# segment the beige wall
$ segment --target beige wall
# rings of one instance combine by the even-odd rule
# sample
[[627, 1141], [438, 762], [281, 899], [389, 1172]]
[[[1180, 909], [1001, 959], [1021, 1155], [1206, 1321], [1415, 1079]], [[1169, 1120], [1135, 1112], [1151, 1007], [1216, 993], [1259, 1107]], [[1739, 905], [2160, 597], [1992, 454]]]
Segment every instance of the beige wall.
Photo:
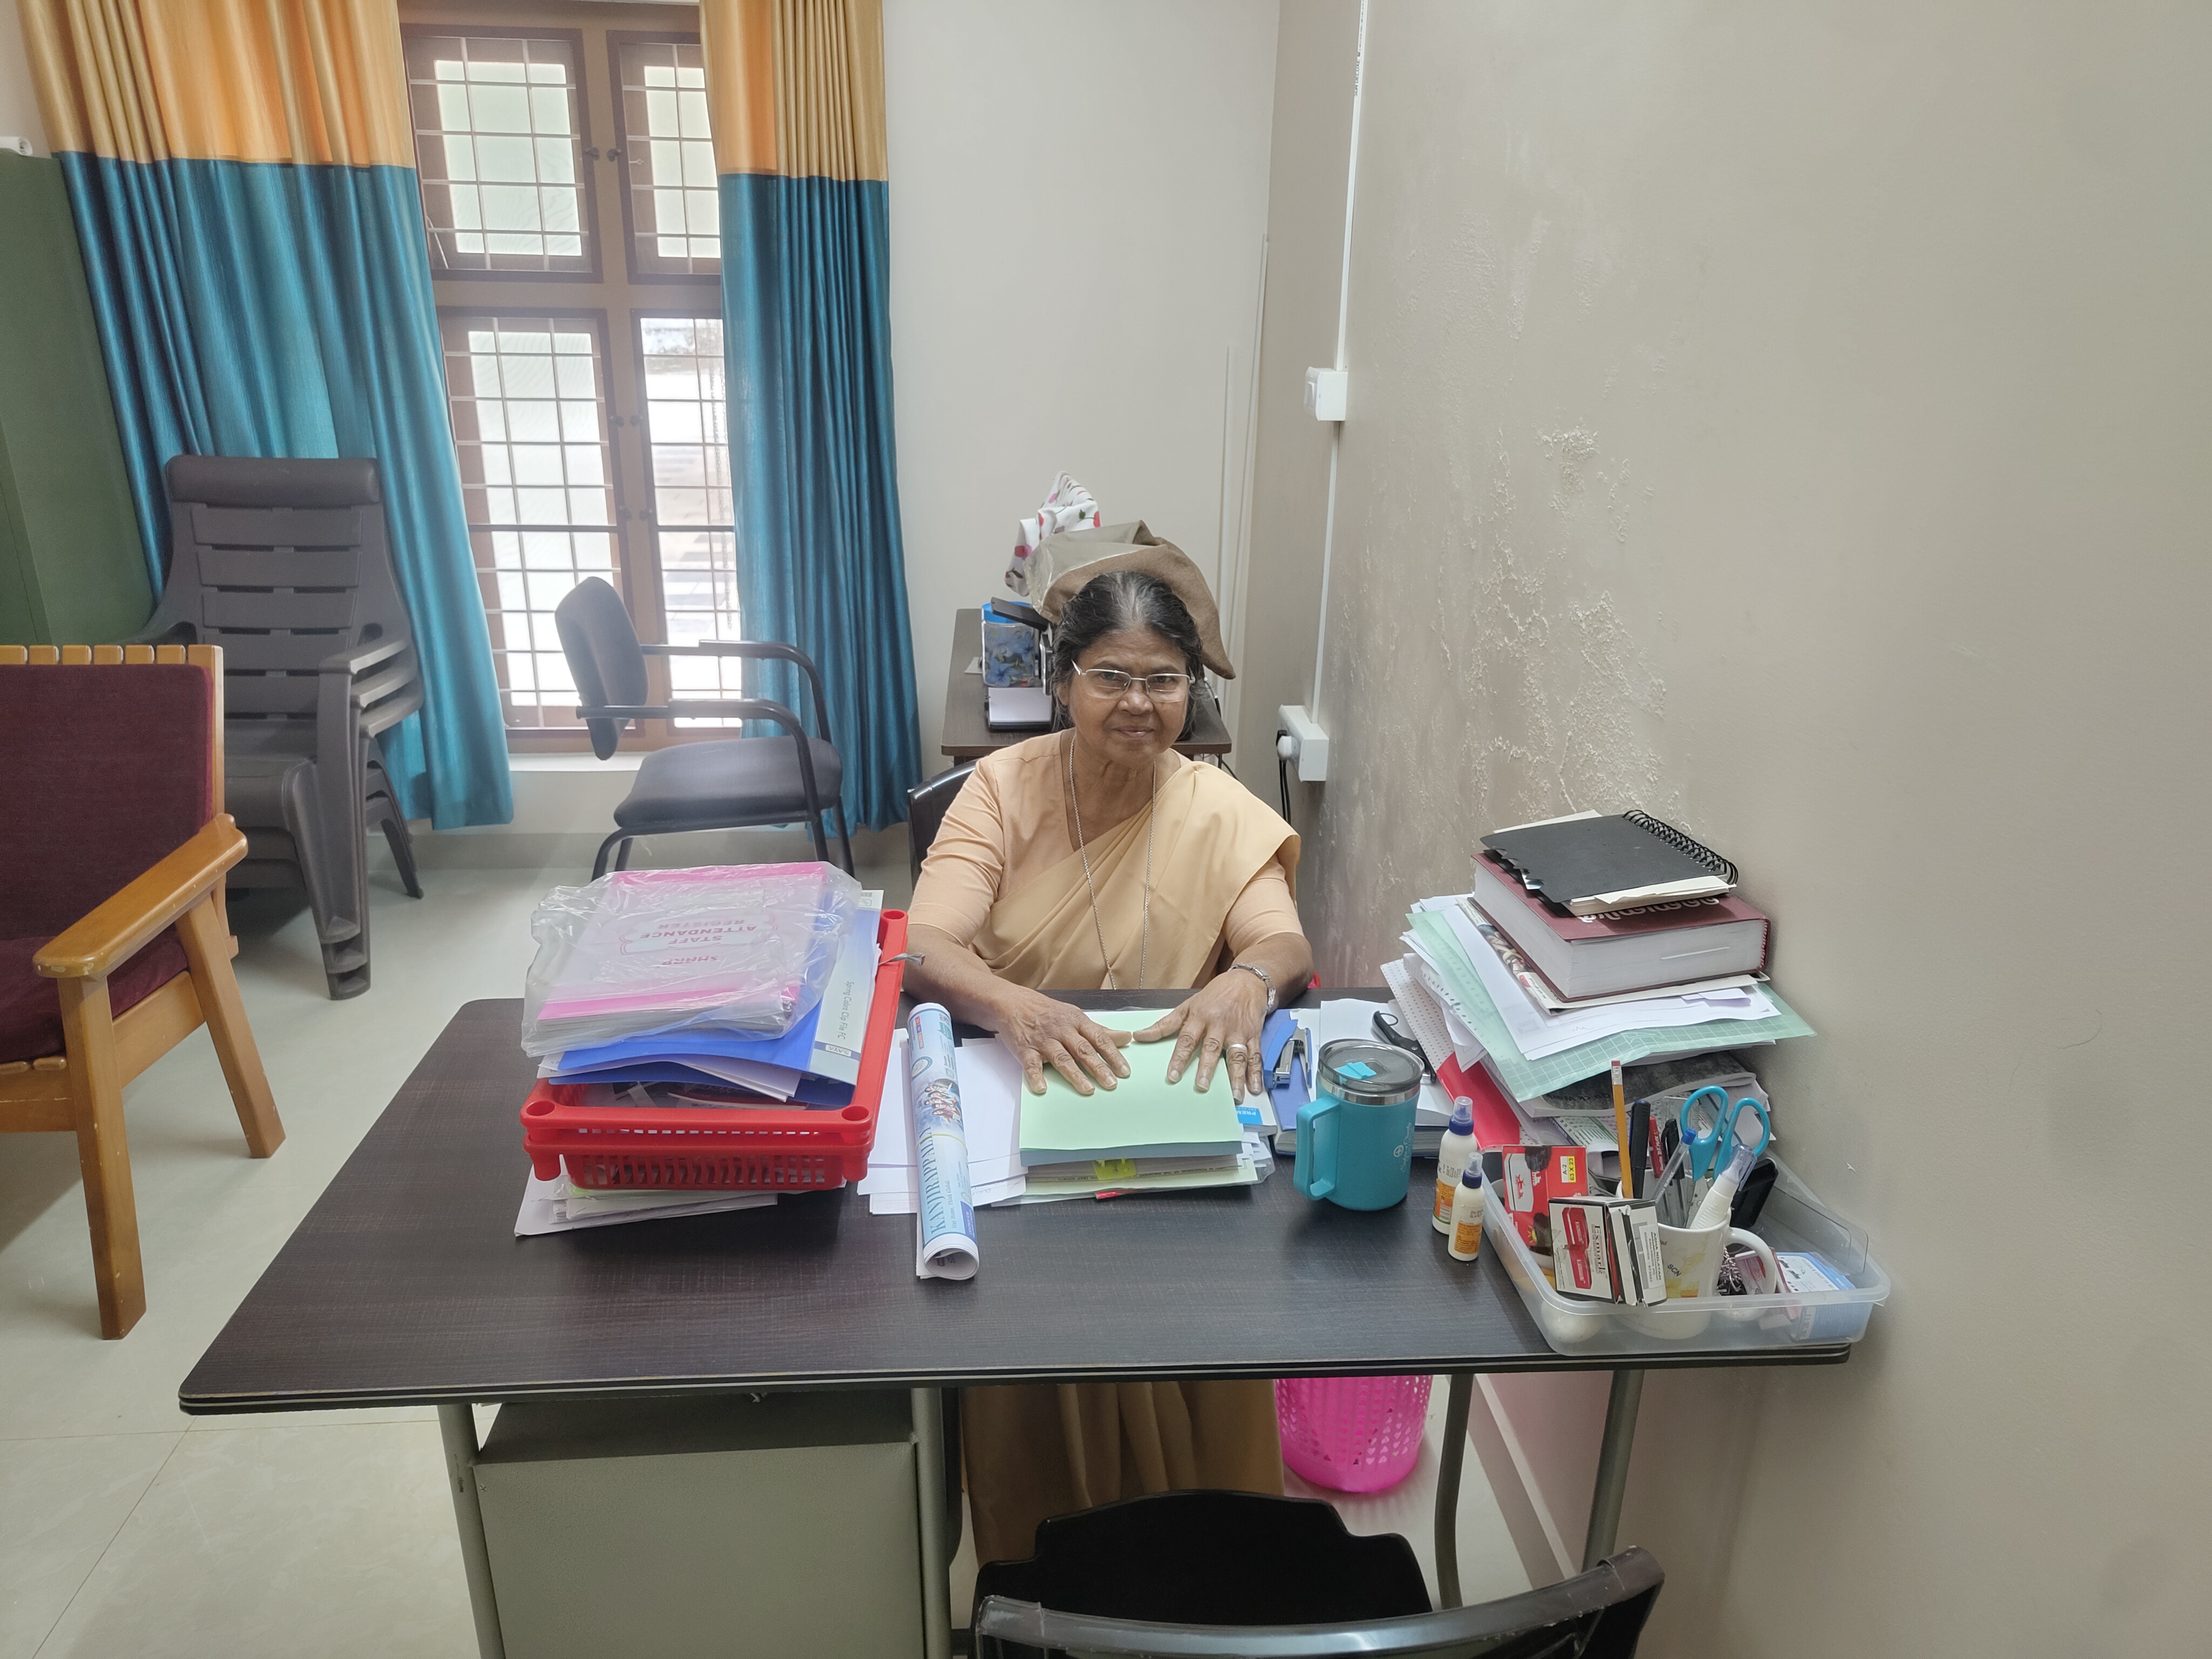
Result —
[[1268, 264], [1258, 423], [1267, 440], [1255, 454], [1249, 584], [1239, 659], [1240, 703], [1235, 731], [1238, 770], [1271, 803], [1276, 799], [1273, 750], [1279, 706], [1305, 703], [1311, 691], [1331, 428], [1304, 412], [1306, 368], [1334, 364], [1337, 340], [1345, 193], [1358, 0], [1283, 0], [1275, 70], [1273, 160], [1268, 179]]
[[888, 0], [884, 9], [890, 170], [892, 337], [902, 504], [926, 770], [935, 771], [953, 611], [1000, 592], [1018, 519], [1036, 509], [1058, 470], [1072, 470], [1113, 519], [1142, 517], [1212, 574], [1221, 535], [1225, 367], [1229, 381], [1228, 483], [1234, 544], [1267, 185], [1277, 19], [1273, 0], [1118, 0], [1112, 4], [1030, 0]]
[[0, 0], [0, 137], [19, 137], [29, 139], [40, 155], [48, 152], [21, 33], [16, 0]]
[[[1409, 898], [1462, 885], [1480, 830], [1568, 808], [1650, 806], [1725, 849], [1778, 923], [1777, 980], [1820, 1033], [1764, 1058], [1792, 1164], [1866, 1225], [1899, 1288], [1848, 1366], [1747, 1379], [1653, 1378], [1622, 1536], [1655, 1547], [1673, 1576], [1647, 1652], [1670, 1655], [2183, 1651], [2204, 1642], [2206, 1296], [2144, 1283], [2130, 1200], [2199, 1185], [2212, 1140], [2196, 1096], [2206, 996], [2207, 615], [2212, 568], [2202, 495], [2212, 430], [2212, 12], [2184, 4], [1575, 7], [1393, 2], [1374, 8], [1351, 293], [1352, 419], [1346, 427], [1322, 711], [1337, 744], [1334, 778], [1316, 797], [1304, 896], [1327, 980], [1370, 983]], [[1262, 457], [1310, 465], [1310, 431], [1269, 401]], [[1284, 63], [1333, 21], [1294, 4], [1284, 9]], [[1294, 199], [1280, 114], [1273, 201]]]

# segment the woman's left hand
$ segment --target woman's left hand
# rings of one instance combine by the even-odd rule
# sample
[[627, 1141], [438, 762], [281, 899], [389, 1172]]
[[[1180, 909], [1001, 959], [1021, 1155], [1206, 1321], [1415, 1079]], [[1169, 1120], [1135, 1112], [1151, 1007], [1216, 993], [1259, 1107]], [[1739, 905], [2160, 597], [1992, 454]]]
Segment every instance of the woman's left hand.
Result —
[[1234, 1101], [1262, 1092], [1261, 1046], [1267, 994], [1261, 981], [1252, 973], [1229, 971], [1220, 975], [1153, 1024], [1134, 1034], [1135, 1042], [1153, 1042], [1175, 1036], [1177, 1041], [1165, 1073], [1169, 1083], [1177, 1082], [1195, 1055], [1197, 1060], [1196, 1089], [1207, 1091], [1218, 1064], [1226, 1069]]

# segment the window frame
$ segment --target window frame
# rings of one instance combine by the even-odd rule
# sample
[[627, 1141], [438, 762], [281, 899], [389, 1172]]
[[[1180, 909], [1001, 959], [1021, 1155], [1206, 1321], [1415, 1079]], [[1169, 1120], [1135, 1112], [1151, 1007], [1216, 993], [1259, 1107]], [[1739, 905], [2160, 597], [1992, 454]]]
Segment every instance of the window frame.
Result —
[[[550, 316], [596, 315], [605, 383], [602, 393], [615, 511], [614, 544], [621, 593], [642, 642], [665, 642], [668, 636], [650, 472], [651, 460], [641, 336], [634, 319], [641, 314], [688, 317], [723, 315], [720, 276], [631, 274], [629, 159], [601, 152], [584, 162], [592, 177], [585, 195], [598, 251], [597, 274], [519, 270], [432, 271], [434, 298], [442, 323], [445, 314]], [[618, 34], [690, 45], [699, 38], [693, 9], [624, 3], [617, 17], [613, 4], [541, 0], [526, 9], [490, 0], [402, 0], [403, 35], [545, 38], [579, 33], [580, 122], [587, 131], [621, 135], [619, 44], [597, 38]], [[572, 727], [505, 726], [510, 754], [590, 752], [589, 735], [580, 723]], [[623, 738], [625, 749], [643, 750], [727, 735], [714, 727], [675, 727], [671, 721], [640, 721]], [[649, 694], [664, 702], [670, 694], [666, 659], [647, 656]], [[614, 166], [619, 179], [606, 181], [620, 202], [610, 202], [596, 174], [601, 166]], [[605, 245], [616, 234], [625, 240], [623, 259], [607, 259]], [[471, 574], [479, 575], [471, 540]]]
[[621, 97], [622, 91], [621, 52], [624, 45], [700, 45], [698, 31], [684, 32], [609, 29], [607, 33], [608, 84], [615, 125], [612, 131], [620, 136], [623, 150], [622, 204], [626, 268], [631, 283], [658, 286], [721, 283], [724, 276], [720, 269], [712, 275], [641, 271], [637, 264], [637, 232], [635, 222], [634, 187], [630, 183], [628, 153], [632, 140], [624, 125]]
[[[444, 328], [448, 320], [525, 317], [587, 323], [595, 338], [603, 384], [601, 410], [606, 429], [610, 517], [605, 526], [482, 525], [466, 518], [467, 483], [462, 484], [472, 569], [480, 585], [498, 574], [495, 565], [489, 569], [477, 562], [476, 536], [497, 532], [559, 531], [567, 533], [605, 530], [612, 546], [617, 589], [635, 617], [639, 609], [624, 525], [634, 517], [624, 497], [620, 434], [610, 404], [613, 380], [611, 325], [605, 311], [596, 307], [451, 306], [438, 306], [442, 362]], [[558, 749], [572, 746], [565, 741], [581, 728], [509, 726], [504, 726], [513, 751], [519, 738]], [[505, 648], [495, 639], [495, 666], [500, 678], [503, 702], [509, 690], [500, 654]], [[491, 607], [487, 606], [488, 633]]]
[[[402, 21], [403, 65], [408, 41], [419, 38], [470, 37], [529, 40], [563, 40], [570, 45], [576, 75], [577, 145], [580, 158], [580, 222], [586, 228], [591, 262], [587, 270], [563, 271], [514, 267], [441, 269], [434, 261], [430, 270], [434, 281], [493, 282], [526, 281], [603, 285], [606, 262], [599, 229], [602, 221], [596, 199], [598, 151], [592, 142], [586, 33], [581, 28], [467, 23], [449, 25]], [[422, 129], [416, 125], [411, 74], [409, 78], [410, 139], [414, 140]], [[435, 240], [428, 229], [426, 215], [426, 240], [434, 249]], [[419, 139], [415, 160], [421, 185]]]

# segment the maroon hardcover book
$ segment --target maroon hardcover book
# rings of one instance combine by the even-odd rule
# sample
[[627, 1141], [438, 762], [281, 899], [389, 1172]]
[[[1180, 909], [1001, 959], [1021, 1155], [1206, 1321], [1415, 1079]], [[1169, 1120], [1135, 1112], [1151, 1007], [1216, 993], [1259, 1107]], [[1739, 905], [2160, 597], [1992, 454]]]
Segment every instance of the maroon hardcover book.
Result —
[[[1735, 893], [1597, 916], [1577, 917], [1532, 892], [1497, 854], [1477, 854], [1476, 902], [1563, 999], [1606, 994], [1762, 969], [1771, 952], [1771, 919]], [[1697, 949], [1696, 930], [1727, 927], [1730, 933], [1714, 938], [1744, 939], [1746, 923], [1756, 925], [1756, 952], [1734, 945], [1723, 955]]]

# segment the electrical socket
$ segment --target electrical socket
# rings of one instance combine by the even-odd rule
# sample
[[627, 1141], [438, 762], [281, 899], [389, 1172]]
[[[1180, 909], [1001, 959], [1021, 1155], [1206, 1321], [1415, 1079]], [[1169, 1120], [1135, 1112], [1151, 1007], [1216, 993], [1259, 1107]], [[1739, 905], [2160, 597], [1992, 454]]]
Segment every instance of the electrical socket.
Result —
[[1304, 706], [1279, 706], [1277, 723], [1285, 735], [1279, 744], [1279, 752], [1284, 758], [1295, 760], [1297, 777], [1305, 783], [1322, 782], [1327, 779], [1329, 755], [1329, 739], [1327, 732]]

